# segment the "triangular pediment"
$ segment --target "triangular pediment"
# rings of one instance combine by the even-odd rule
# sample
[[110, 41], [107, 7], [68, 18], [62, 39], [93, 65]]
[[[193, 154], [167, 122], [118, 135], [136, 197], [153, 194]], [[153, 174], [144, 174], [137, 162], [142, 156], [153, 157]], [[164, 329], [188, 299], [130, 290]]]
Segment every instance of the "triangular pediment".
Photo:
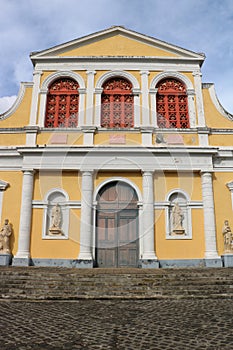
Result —
[[194, 59], [202, 61], [204, 60], [204, 55], [196, 53], [145, 35], [124, 28], [120, 26], [115, 26], [104, 30], [63, 44], [38, 52], [30, 54], [32, 61], [39, 59], [55, 57], [125, 57], [158, 57], [185, 58]]

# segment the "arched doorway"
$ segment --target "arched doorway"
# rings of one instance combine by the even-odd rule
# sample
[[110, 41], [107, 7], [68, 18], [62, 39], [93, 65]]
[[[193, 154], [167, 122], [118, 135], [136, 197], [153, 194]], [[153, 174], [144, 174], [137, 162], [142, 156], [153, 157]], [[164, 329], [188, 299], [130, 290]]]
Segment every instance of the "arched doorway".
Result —
[[137, 267], [138, 265], [139, 244], [138, 233], [138, 210], [137, 205], [138, 199], [136, 191], [128, 184], [121, 181], [113, 181], [103, 186], [100, 190], [97, 196], [96, 232], [96, 263], [97, 267], [109, 268], [112, 267]]

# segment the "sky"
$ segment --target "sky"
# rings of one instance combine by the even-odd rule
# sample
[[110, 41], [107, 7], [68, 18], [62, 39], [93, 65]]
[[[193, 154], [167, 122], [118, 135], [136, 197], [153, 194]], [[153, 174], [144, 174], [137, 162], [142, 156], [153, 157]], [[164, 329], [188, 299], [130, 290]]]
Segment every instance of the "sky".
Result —
[[21, 82], [32, 82], [33, 67], [29, 57], [30, 52], [38, 51], [108, 28], [113, 25], [121, 25], [127, 28], [159, 39], [195, 52], [203, 52], [207, 56], [202, 69], [202, 76], [203, 82], [214, 83], [218, 98], [225, 109], [233, 115], [233, 0], [125, 0], [10, 0], [0, 0], [0, 113], [6, 111], [13, 103], [18, 93]]

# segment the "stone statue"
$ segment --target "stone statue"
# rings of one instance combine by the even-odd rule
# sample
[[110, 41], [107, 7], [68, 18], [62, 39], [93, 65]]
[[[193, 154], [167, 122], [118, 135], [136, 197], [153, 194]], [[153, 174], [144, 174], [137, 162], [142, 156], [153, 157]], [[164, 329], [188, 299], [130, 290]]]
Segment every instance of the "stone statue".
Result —
[[10, 247], [10, 237], [12, 233], [12, 227], [10, 223], [9, 225], [9, 220], [7, 219], [6, 218], [3, 226], [0, 231], [0, 254], [11, 254]]
[[233, 253], [233, 233], [231, 232], [231, 228], [230, 228], [228, 220], [225, 220], [222, 232], [224, 239], [224, 253]]
[[61, 209], [58, 203], [54, 206], [53, 207], [51, 213], [51, 226], [49, 230], [49, 233], [53, 235], [56, 234], [62, 234], [61, 226], [61, 222], [62, 216]]
[[184, 216], [182, 211], [178, 203], [175, 203], [175, 204], [172, 210], [172, 229], [173, 227], [172, 233], [175, 234], [184, 234], [185, 232], [184, 227], [183, 229], [183, 224]]

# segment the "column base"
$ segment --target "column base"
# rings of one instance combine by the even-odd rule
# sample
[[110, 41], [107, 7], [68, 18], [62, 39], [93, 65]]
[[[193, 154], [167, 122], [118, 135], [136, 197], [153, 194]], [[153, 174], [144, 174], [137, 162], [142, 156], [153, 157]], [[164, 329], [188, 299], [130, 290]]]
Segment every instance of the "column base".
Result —
[[9, 266], [11, 263], [12, 259], [12, 255], [10, 254], [0, 254], [0, 266]]
[[30, 266], [31, 262], [31, 258], [27, 257], [23, 258], [25, 257], [14, 257], [12, 262], [12, 266]]
[[152, 259], [140, 259], [139, 262], [139, 267], [142, 268], [159, 268], [159, 264], [158, 260]]
[[215, 268], [223, 267], [223, 263], [221, 258], [220, 257], [218, 258], [205, 258], [204, 261], [206, 267], [214, 268], [217, 267]]
[[226, 267], [233, 267], [233, 254], [226, 254], [222, 256], [223, 262], [223, 266]]

